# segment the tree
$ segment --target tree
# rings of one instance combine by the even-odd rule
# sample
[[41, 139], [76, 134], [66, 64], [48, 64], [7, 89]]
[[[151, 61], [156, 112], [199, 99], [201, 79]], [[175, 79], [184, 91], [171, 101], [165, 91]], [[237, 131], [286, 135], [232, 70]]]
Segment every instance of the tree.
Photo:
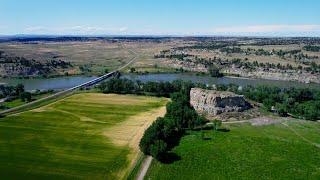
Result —
[[130, 73], [133, 73], [137, 70], [133, 67], [131, 68], [130, 69]]
[[209, 67], [209, 74], [213, 77], [222, 77], [223, 76], [222, 72], [221, 74], [217, 66], [213, 65]]
[[15, 88], [15, 92], [17, 96], [18, 94], [18, 96], [25, 91], [24, 86], [23, 84], [18, 84]]
[[213, 125], [213, 130], [216, 131], [217, 131], [222, 124], [223, 123], [219, 120], [216, 119], [212, 121]]
[[287, 116], [287, 109], [285, 105], [280, 103], [276, 103], [275, 109], [276, 107], [277, 112], [279, 115], [284, 117]]
[[154, 142], [154, 144], [151, 144], [150, 148], [150, 152], [151, 156], [152, 156], [157, 159], [160, 160], [161, 160], [161, 159], [166, 152], [167, 150], [167, 143], [164, 141], [159, 139]]
[[32, 96], [30, 92], [22, 92], [21, 94], [20, 92], [20, 97], [21, 101], [23, 101], [26, 102], [24, 101], [30, 102], [32, 100]]

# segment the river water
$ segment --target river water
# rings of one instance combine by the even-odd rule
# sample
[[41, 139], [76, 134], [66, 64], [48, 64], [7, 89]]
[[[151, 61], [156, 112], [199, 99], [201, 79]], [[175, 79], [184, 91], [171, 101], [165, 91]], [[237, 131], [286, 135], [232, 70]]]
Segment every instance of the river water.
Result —
[[[147, 74], [146, 75], [128, 74], [124, 75], [123, 78], [127, 78], [133, 80], [139, 80], [143, 82], [152, 81], [171, 81], [180, 79], [183, 80], [195, 82], [202, 83], [210, 85], [217, 84], [228, 84], [232, 83], [238, 85], [244, 86], [249, 85], [255, 86], [260, 85], [269, 85], [281, 87], [301, 87], [320, 88], [320, 84], [308, 84], [296, 82], [283, 81], [271, 80], [255, 79], [239, 78], [229, 77], [215, 78], [208, 76], [197, 76], [193, 74], [176, 74]], [[84, 83], [97, 77], [93, 77], [84, 76], [70, 76], [68, 77], [60, 77], [45, 79], [20, 79], [10, 78], [0, 79], [0, 84], [17, 85], [15, 84], [21, 83], [25, 85], [25, 89], [29, 91], [38, 89], [41, 90], [49, 90], [47, 89], [60, 90], [65, 89]]]
[[97, 77], [79, 76], [69, 76], [67, 77], [60, 77], [44, 79], [43, 78], [29, 79], [6, 78], [5, 79], [1, 78], [0, 79], [0, 84], [5, 83], [3, 84], [12, 85], [16, 85], [20, 83], [24, 85], [26, 90], [28, 91], [40, 89], [38, 90], [51, 90], [49, 89], [56, 90], [61, 90], [70, 88], [83, 83], [91, 80]]
[[192, 74], [150, 74], [142, 75], [131, 74], [127, 75], [122, 76], [124, 77], [133, 80], [139, 80], [143, 82], [152, 81], [171, 81], [181, 79], [181, 80], [190, 81], [197, 83], [202, 83], [210, 85], [217, 84], [235, 84], [240, 86], [253, 85], [251, 86], [265, 85], [269, 85], [281, 87], [303, 87], [316, 88], [320, 88], [320, 84], [308, 84], [296, 82], [284, 81], [273, 80], [257, 79], [240, 78], [234, 77], [228, 77], [216, 78], [208, 76], [199, 76]]

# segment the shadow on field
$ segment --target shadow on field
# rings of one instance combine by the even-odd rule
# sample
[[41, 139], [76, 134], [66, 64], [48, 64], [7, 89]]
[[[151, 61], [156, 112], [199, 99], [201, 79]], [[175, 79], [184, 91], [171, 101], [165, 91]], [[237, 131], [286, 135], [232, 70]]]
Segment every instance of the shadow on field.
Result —
[[[198, 131], [209, 130], [213, 130], [213, 127], [211, 126], [207, 126], [200, 128], [196, 128], [191, 131]], [[231, 129], [224, 128], [221, 128], [217, 129], [217, 131], [224, 132], [229, 132], [230, 130]]]
[[231, 129], [223, 128], [219, 128], [218, 131], [223, 132], [229, 132], [230, 130]]
[[162, 163], [166, 164], [170, 164], [177, 161], [181, 160], [181, 157], [175, 153], [171, 152], [167, 152], [169, 153], [164, 154], [160, 160], [158, 160]]
[[203, 137], [202, 140], [211, 140], [213, 138], [209, 137]]
[[183, 133], [176, 133], [169, 137], [167, 141], [167, 142], [168, 147], [166, 147], [170, 150], [176, 146], [178, 146], [183, 135], [187, 134], [185, 132]]

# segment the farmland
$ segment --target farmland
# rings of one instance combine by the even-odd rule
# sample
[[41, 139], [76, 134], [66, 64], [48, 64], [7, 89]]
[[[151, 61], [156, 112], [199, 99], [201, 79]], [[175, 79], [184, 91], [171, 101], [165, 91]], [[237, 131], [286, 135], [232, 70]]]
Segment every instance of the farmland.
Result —
[[[298, 120], [283, 120], [282, 123], [264, 126], [252, 126], [248, 124], [234, 124], [224, 125], [224, 131], [213, 132], [212, 130], [205, 131], [205, 140], [201, 139], [201, 132], [192, 131], [182, 138], [180, 145], [174, 148], [171, 153], [175, 160], [171, 163], [165, 164], [153, 161], [146, 178], [157, 179], [231, 179], [236, 177], [238, 179], [319, 179], [320, 175], [320, 158], [319, 139], [320, 124], [316, 122], [309, 122]], [[227, 133], [226, 129], [230, 130]]]
[[135, 96], [92, 93], [83, 93], [74, 95], [43, 107], [15, 115], [8, 116], [0, 119], [0, 173], [1, 177], [6, 179], [37, 178], [81, 178], [104, 179], [120, 179], [125, 177], [132, 167], [139, 154], [138, 147], [138, 143], [145, 129], [155, 118], [164, 114], [165, 110], [164, 106], [168, 100], [164, 98], [158, 98]]

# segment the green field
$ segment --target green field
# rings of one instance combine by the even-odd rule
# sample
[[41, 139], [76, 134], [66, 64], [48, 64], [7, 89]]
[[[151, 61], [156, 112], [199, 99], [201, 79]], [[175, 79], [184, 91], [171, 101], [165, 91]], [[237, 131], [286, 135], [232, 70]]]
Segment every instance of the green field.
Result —
[[242, 125], [228, 125], [229, 132], [214, 132], [210, 130], [206, 131], [205, 136], [208, 140], [202, 140], [200, 132], [191, 132], [182, 139], [179, 146], [175, 147], [172, 152], [177, 156], [177, 160], [169, 164], [162, 164], [154, 160], [147, 174], [146, 179], [200, 179], [320, 179], [320, 123], [315, 122], [297, 121], [284, 122], [289, 126], [279, 124], [255, 127], [248, 124]]
[[[62, 178], [73, 179], [77, 178], [96, 179], [119, 179], [125, 177], [133, 164], [134, 159], [138, 156], [137, 145], [145, 127], [151, 123], [154, 118], [158, 115], [164, 114], [163, 109], [168, 99], [160, 98], [144, 97], [138, 96], [110, 95], [95, 93], [84, 93], [75, 95], [46, 106], [30, 111], [0, 119], [0, 177], [4, 179], [41, 179], [46, 178], [53, 179]], [[118, 136], [112, 136], [112, 134], [121, 134]]]

